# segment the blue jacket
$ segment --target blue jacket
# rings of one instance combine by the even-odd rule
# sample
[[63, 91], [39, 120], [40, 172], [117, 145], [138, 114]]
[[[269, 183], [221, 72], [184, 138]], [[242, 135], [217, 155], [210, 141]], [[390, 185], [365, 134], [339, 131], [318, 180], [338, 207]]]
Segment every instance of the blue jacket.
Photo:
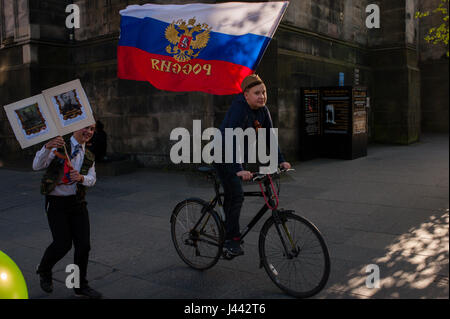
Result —
[[[261, 124], [261, 127], [266, 128], [267, 144], [266, 150], [268, 151], [269, 149], [270, 136], [267, 130], [273, 128], [273, 123], [268, 108], [265, 106], [254, 110], [250, 108], [243, 95], [239, 93], [233, 101], [231, 106], [227, 112], [224, 119], [219, 128], [222, 134], [223, 146], [225, 143], [225, 129], [230, 128], [234, 129], [239, 127], [244, 130], [250, 127], [254, 128], [255, 119]], [[236, 145], [233, 149], [233, 167], [236, 173], [237, 172], [244, 170], [241, 164], [236, 162]], [[278, 149], [278, 163], [286, 162], [279, 148]], [[248, 158], [248, 144], [246, 141], [244, 151], [244, 163]], [[225, 155], [225, 148], [223, 148], [223, 158]]]

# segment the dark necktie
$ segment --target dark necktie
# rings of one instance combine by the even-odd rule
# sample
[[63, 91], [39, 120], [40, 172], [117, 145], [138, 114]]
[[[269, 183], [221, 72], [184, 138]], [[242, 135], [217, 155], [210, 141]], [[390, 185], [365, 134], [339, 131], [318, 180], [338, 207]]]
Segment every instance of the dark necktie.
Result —
[[72, 159], [76, 157], [80, 151], [81, 147], [81, 145], [79, 144], [77, 144], [74, 149], [70, 157], [70, 159]]

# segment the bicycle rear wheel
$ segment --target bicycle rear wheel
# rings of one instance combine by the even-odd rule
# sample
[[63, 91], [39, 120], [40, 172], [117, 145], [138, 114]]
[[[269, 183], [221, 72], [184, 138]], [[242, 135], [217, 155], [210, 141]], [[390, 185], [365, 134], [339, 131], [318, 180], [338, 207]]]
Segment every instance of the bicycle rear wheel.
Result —
[[310, 297], [318, 293], [325, 285], [328, 279], [330, 270], [330, 262], [328, 250], [325, 241], [317, 228], [310, 222], [304, 218], [289, 212], [279, 212], [280, 217], [277, 223], [273, 216], [266, 221], [261, 231], [259, 239], [259, 250], [261, 261], [267, 273], [272, 281], [282, 290], [292, 296], [299, 298], [305, 298]]
[[181, 259], [188, 265], [193, 268], [200, 270], [204, 270], [212, 267], [217, 263], [221, 255], [224, 235], [222, 225], [216, 213], [212, 210], [207, 209], [208, 205], [204, 200], [194, 198], [183, 201], [176, 206], [172, 214], [171, 221], [171, 233], [173, 242], [177, 252]]

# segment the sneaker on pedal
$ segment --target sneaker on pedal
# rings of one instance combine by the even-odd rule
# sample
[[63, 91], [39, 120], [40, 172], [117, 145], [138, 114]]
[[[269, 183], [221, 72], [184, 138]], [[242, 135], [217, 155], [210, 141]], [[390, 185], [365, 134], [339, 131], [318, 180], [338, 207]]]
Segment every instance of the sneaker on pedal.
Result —
[[229, 255], [227, 256], [234, 257], [239, 256], [244, 254], [244, 252], [241, 247], [240, 242], [241, 244], [240, 240], [225, 240], [224, 246], [223, 249], [224, 254]]
[[89, 299], [102, 299], [102, 294], [93, 289], [87, 285], [83, 285], [79, 288], [74, 288], [75, 296], [78, 297]]

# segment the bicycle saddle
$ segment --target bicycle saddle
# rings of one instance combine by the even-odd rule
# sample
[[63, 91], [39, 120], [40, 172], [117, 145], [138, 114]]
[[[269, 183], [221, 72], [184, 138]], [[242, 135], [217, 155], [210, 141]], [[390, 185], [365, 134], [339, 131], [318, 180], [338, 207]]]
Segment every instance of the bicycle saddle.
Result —
[[215, 168], [211, 167], [203, 166], [201, 167], [200, 168], [199, 166], [198, 171], [205, 173], [214, 173], [216, 171]]

